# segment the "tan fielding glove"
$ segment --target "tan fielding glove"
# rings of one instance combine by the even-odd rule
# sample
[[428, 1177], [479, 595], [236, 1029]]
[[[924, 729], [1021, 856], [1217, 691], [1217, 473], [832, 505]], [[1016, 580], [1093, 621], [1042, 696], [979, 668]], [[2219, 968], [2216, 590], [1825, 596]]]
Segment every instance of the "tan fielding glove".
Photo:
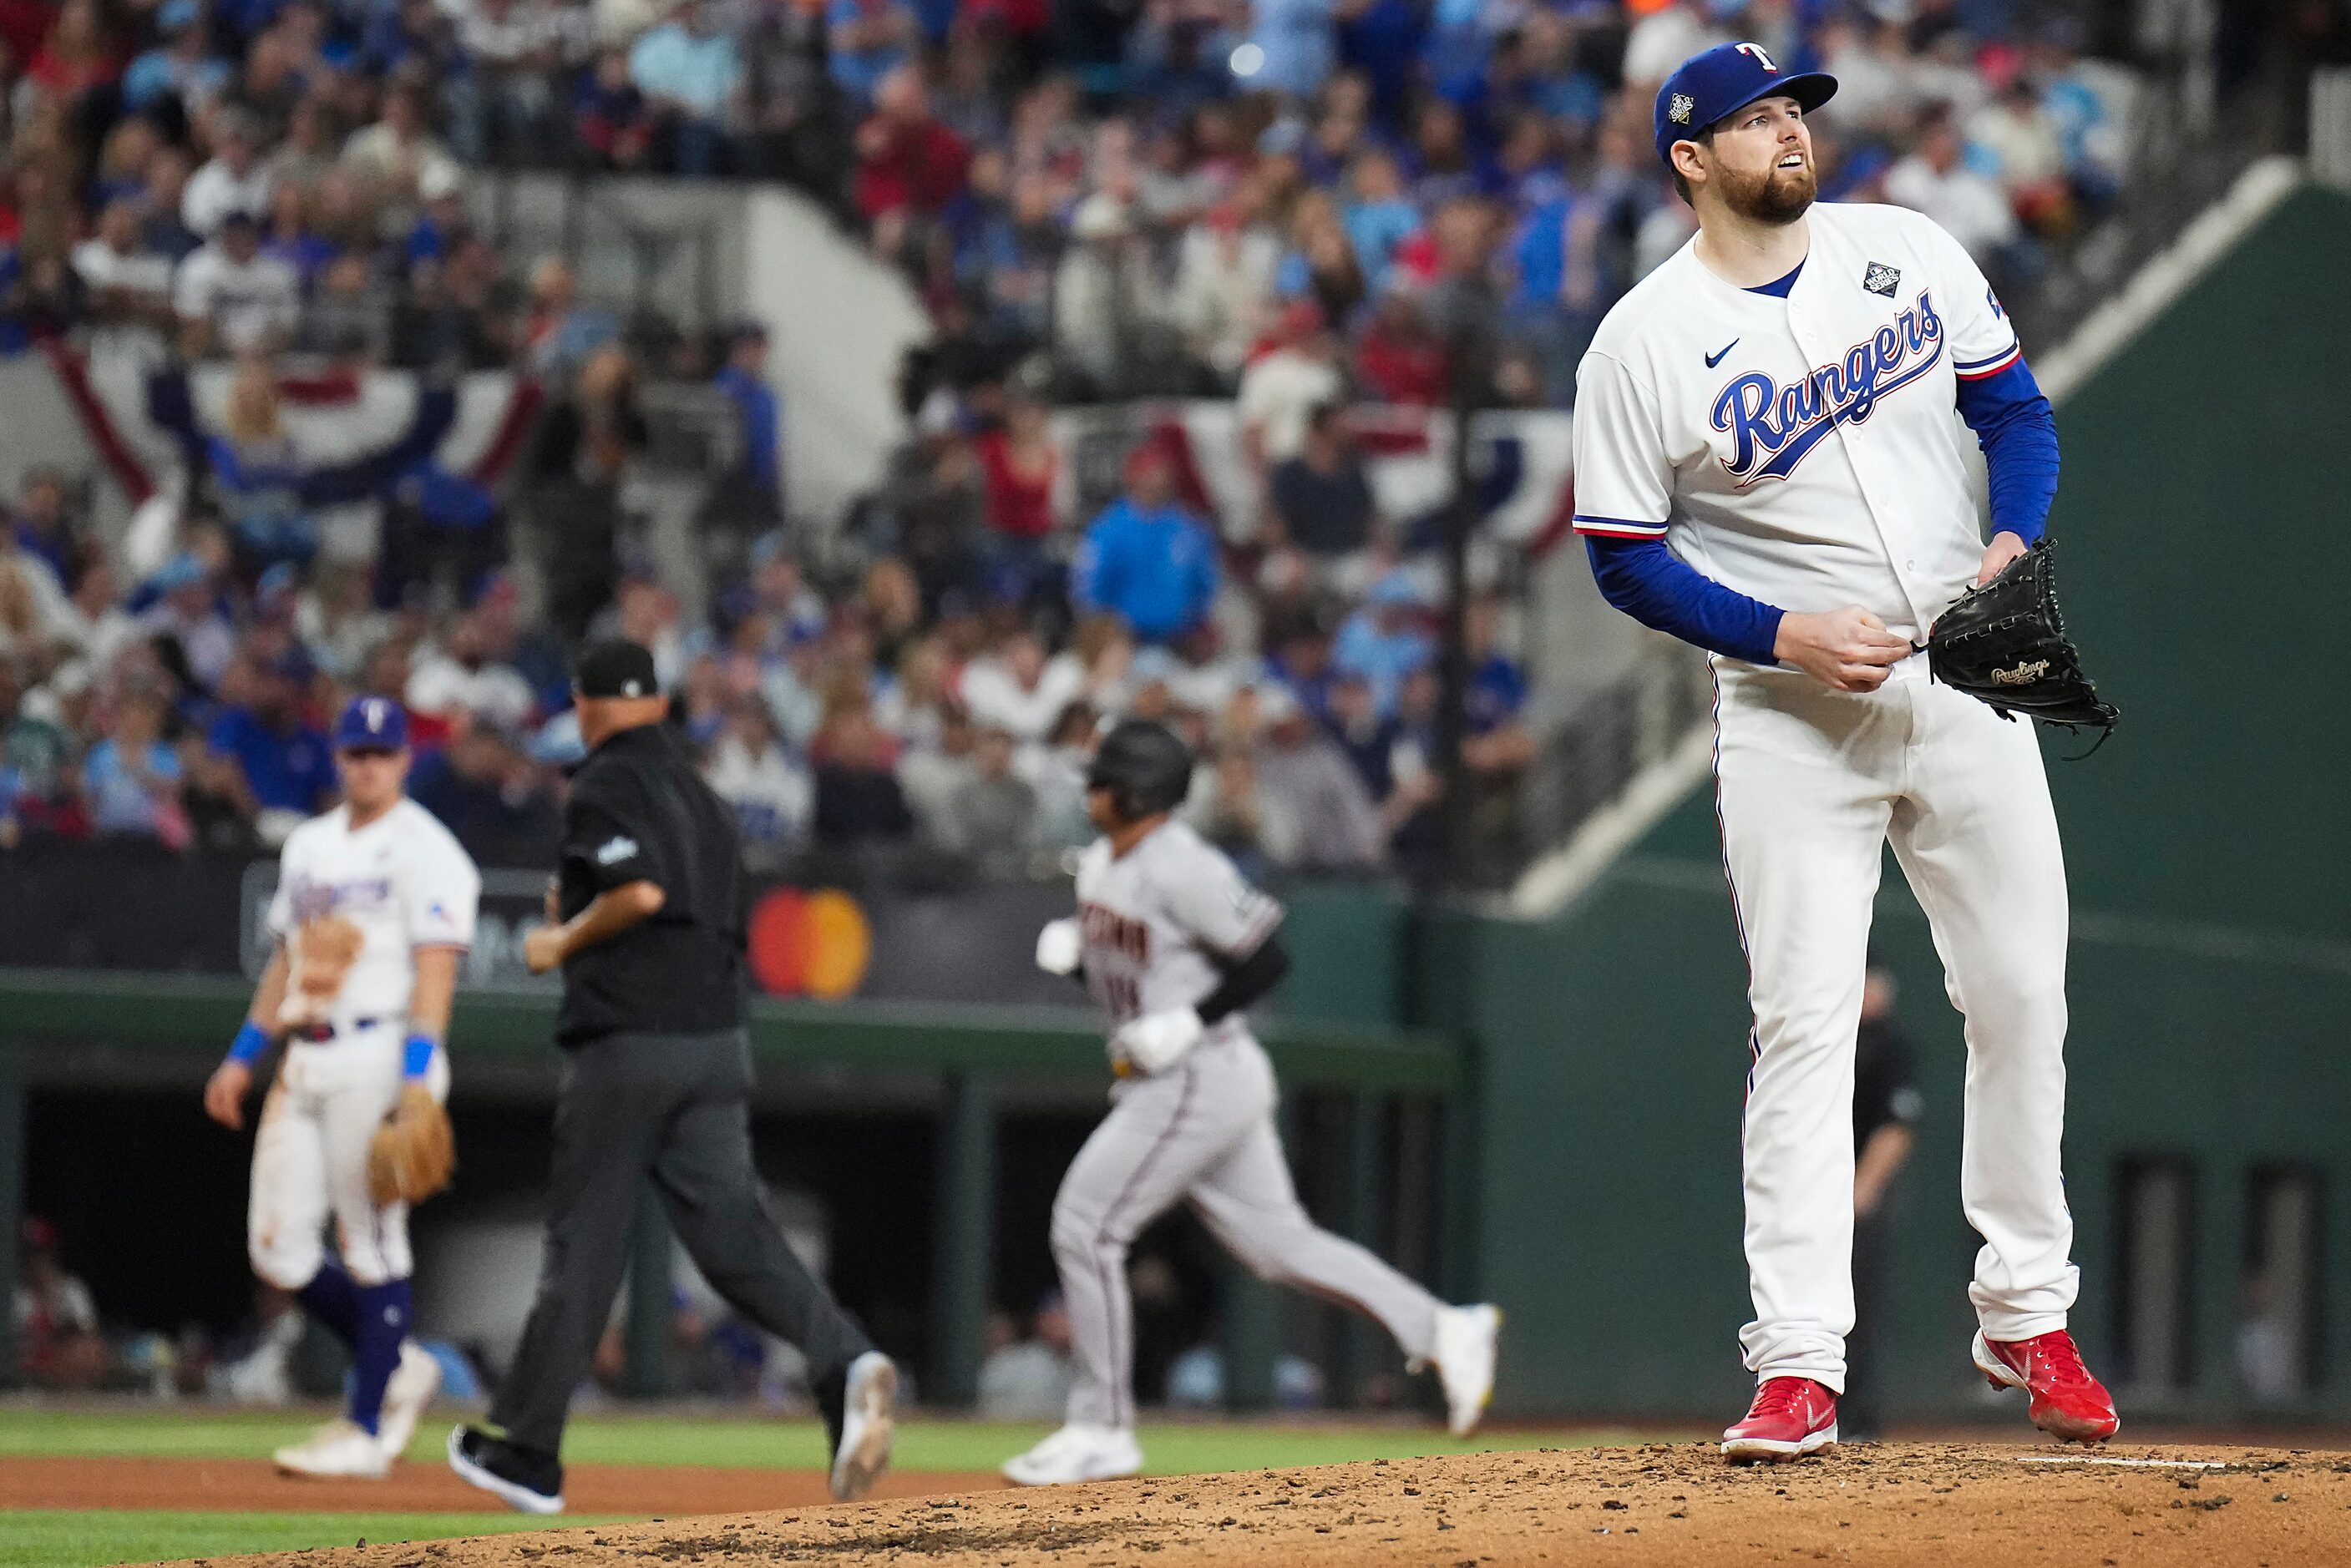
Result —
[[447, 1186], [455, 1164], [453, 1129], [445, 1110], [423, 1084], [411, 1082], [403, 1086], [399, 1102], [371, 1139], [367, 1165], [371, 1199], [381, 1208], [397, 1202], [418, 1203]]

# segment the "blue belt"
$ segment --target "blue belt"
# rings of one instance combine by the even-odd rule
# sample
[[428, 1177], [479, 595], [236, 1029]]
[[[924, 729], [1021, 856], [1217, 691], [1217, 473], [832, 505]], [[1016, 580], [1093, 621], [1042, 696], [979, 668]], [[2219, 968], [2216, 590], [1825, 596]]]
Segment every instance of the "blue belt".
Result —
[[355, 1033], [379, 1026], [385, 1020], [376, 1017], [354, 1019], [345, 1030], [340, 1032], [330, 1025], [322, 1022], [307, 1025], [293, 1032], [290, 1038], [306, 1043], [321, 1044], [333, 1040], [340, 1033]]

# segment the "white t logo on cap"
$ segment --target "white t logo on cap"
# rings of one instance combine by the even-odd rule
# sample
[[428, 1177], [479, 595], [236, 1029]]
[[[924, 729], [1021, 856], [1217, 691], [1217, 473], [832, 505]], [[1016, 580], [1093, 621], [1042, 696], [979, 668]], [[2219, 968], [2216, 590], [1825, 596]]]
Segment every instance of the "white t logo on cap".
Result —
[[1754, 59], [1769, 73], [1779, 74], [1779, 68], [1761, 45], [1752, 42], [1740, 42], [1735, 47], [1735, 50]]

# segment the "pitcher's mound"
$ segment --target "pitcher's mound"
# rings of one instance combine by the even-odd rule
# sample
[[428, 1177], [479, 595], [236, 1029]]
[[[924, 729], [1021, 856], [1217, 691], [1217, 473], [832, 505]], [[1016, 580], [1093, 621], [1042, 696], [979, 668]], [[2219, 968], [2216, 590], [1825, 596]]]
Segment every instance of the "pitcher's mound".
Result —
[[2351, 1562], [2351, 1465], [2335, 1453], [2238, 1449], [2063, 1448], [1986, 1444], [1854, 1446], [1788, 1466], [1731, 1469], [1709, 1444], [1484, 1455], [1157, 1479], [1012, 1493], [977, 1493], [477, 1539], [234, 1560], [284, 1568], [640, 1568], [675, 1564], [922, 1564], [928, 1568], [1119, 1568], [1186, 1564], [1414, 1564], [1416, 1568], [1621, 1563], [1702, 1568], [1774, 1562], [1933, 1564], [1937, 1567], [2308, 1568]]

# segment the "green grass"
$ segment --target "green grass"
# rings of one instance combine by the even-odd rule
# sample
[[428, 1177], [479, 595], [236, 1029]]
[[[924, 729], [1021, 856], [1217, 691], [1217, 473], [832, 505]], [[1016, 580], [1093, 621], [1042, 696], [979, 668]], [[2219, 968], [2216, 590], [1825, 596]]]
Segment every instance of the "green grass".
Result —
[[590, 1519], [538, 1520], [512, 1513], [340, 1514], [57, 1511], [0, 1512], [0, 1568], [81, 1568], [326, 1546], [350, 1546], [361, 1540], [371, 1542], [426, 1540], [599, 1522]]
[[[1547, 1447], [1580, 1447], [1628, 1439], [1629, 1433], [1599, 1429], [1499, 1431], [1458, 1442], [1435, 1428], [1415, 1425], [1268, 1422], [1149, 1423], [1138, 1433], [1154, 1472], [1177, 1473]], [[48, 1409], [0, 1407], [0, 1456], [169, 1457], [212, 1459], [256, 1458], [307, 1433], [319, 1413], [151, 1409]], [[765, 1420], [732, 1415], [672, 1413], [586, 1416], [571, 1423], [564, 1453], [566, 1462], [818, 1470], [827, 1464], [822, 1428], [812, 1420]], [[930, 1419], [917, 1416], [901, 1428], [894, 1468], [925, 1471], [990, 1470], [1041, 1436], [1046, 1427]], [[439, 1417], [427, 1420], [409, 1451], [412, 1460], [434, 1462], [440, 1455], [447, 1427]]]

